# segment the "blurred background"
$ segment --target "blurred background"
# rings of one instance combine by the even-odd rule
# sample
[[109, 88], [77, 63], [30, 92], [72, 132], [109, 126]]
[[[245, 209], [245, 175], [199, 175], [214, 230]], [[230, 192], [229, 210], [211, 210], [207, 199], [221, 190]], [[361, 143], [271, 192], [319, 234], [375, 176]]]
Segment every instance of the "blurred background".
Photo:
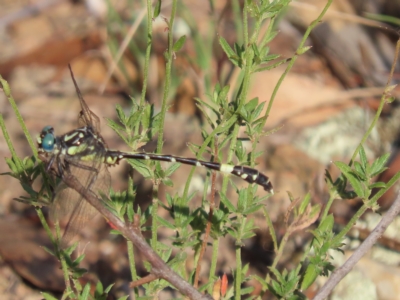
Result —
[[[284, 232], [283, 217], [290, 202], [286, 191], [290, 191], [296, 199], [311, 191], [312, 202], [324, 204], [327, 196], [324, 174], [326, 168], [336, 176], [338, 172], [331, 163], [338, 159], [347, 163], [375, 114], [394, 58], [400, 14], [400, 0], [336, 0], [306, 43], [313, 49], [300, 56], [278, 92], [266, 129], [279, 129], [259, 142], [258, 150], [265, 152], [258, 160], [258, 169], [270, 177], [276, 194], [265, 203], [280, 238]], [[67, 67], [70, 62], [88, 106], [102, 119], [102, 133], [110, 148], [129, 151], [128, 147], [106, 124], [105, 118], [116, 119], [115, 105], [119, 104], [128, 111], [130, 107], [130, 97], [140, 99], [146, 38], [145, 4], [137, 1], [0, 0], [0, 73], [9, 83], [22, 115], [32, 136], [36, 137], [44, 126], [51, 124], [59, 135], [75, 128], [79, 106]], [[172, 86], [169, 99], [170, 108], [166, 118], [164, 154], [193, 157], [187, 143], [201, 143], [202, 116], [195, 104], [194, 97], [207, 100], [216, 83], [235, 85], [240, 72], [229, 61], [217, 42], [221, 35], [231, 44], [242, 41], [235, 16], [243, 1], [181, 1], [173, 33], [176, 39], [183, 35], [188, 36], [185, 45], [176, 55], [173, 65]], [[63, 292], [63, 278], [58, 262], [51, 258], [40, 246], [51, 245], [32, 208], [12, 199], [25, 194], [17, 181], [9, 176], [0, 176], [0, 299], [41, 299], [40, 291]], [[109, 226], [99, 217], [81, 232], [81, 237], [86, 256], [83, 264], [90, 270], [84, 277], [87, 283], [101, 281], [105, 287], [114, 282], [113, 297], [129, 294], [129, 272], [125, 241], [109, 234]], [[399, 243], [396, 232], [400, 229], [394, 227], [376, 251], [361, 261], [351, 278], [351, 288], [377, 299], [389, 299], [400, 294]], [[293, 1], [277, 23], [278, 35], [270, 43], [271, 53], [287, 58], [292, 57], [306, 29], [322, 10], [325, 1]], [[400, 169], [400, 161], [398, 157], [400, 114], [398, 98], [399, 90], [395, 89], [392, 94], [396, 99], [393, 103], [385, 105], [382, 117], [365, 146], [369, 160], [392, 151], [390, 168], [379, 180], [387, 180]], [[162, 1], [161, 16], [153, 20], [153, 44], [150, 65], [147, 99], [159, 111], [162, 96], [165, 66], [164, 53], [167, 47], [167, 23], [170, 13], [170, 1]], [[243, 263], [250, 263], [253, 273], [264, 275], [274, 253], [264, 218], [254, 215], [259, 233], [243, 247]], [[0, 108], [18, 155], [31, 156], [31, 152], [4, 93], [0, 93]], [[267, 102], [285, 66], [253, 75], [249, 99], [256, 97]], [[312, 237], [305, 231], [291, 240], [280, 265], [289, 269], [297, 264], [303, 247]], [[332, 209], [338, 224], [346, 224], [360, 203], [356, 199], [349, 201], [337, 201]], [[234, 264], [233, 240], [226, 239], [221, 245], [221, 255], [218, 268], [220, 273], [230, 274]], [[135, 173], [134, 177], [138, 190], [138, 204], [146, 207], [151, 201], [151, 183]], [[348, 237], [348, 245], [357, 246], [377, 221], [376, 214], [370, 213], [353, 237]], [[133, 173], [126, 164], [111, 169], [114, 190], [126, 188], [128, 175]], [[160, 194], [181, 192], [189, 168], [183, 166], [173, 175], [174, 188], [162, 187]], [[388, 208], [395, 197], [396, 188], [381, 199], [382, 212]], [[191, 189], [201, 189], [205, 174], [198, 170]], [[0, 158], [11, 156], [2, 135], [0, 141]], [[345, 281], [342, 289], [336, 292], [338, 297], [345, 299], [350, 291]], [[3, 158], [0, 162], [0, 173], [9, 172]], [[144, 146], [145, 151], [155, 151], [155, 142]], [[160, 240], [167, 239], [171, 232], [160, 232]], [[115, 59], [120, 53], [122, 57], [114, 69]], [[399, 80], [398, 70], [394, 76], [392, 85]], [[309, 298], [318, 286], [310, 288]], [[147, 274], [142, 268], [139, 275]], [[346, 254], [351, 254], [351, 246]]]

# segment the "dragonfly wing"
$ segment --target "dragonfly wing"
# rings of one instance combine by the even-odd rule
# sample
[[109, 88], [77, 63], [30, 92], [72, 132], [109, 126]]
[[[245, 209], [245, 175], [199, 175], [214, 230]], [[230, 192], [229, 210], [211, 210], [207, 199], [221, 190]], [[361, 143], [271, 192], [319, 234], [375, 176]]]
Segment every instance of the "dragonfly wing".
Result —
[[91, 187], [90, 189], [97, 195], [101, 195], [102, 194], [108, 197], [110, 189], [111, 183], [111, 177], [106, 164], [102, 164], [99, 168], [99, 172], [97, 176], [97, 179]]
[[81, 108], [81, 110], [78, 116], [78, 123], [80, 127], [90, 126], [94, 129], [96, 133], [100, 133], [100, 121], [97, 115], [94, 114], [89, 108], [84, 100], [80, 90], [77, 84], [75, 79], [70, 65], [69, 64], [69, 68], [74, 85], [80, 102]]
[[51, 216], [54, 221], [67, 222], [64, 232], [62, 236], [62, 245], [66, 247], [69, 245], [72, 240], [87, 224], [92, 218], [96, 215], [97, 211], [95, 208], [82, 198], [80, 194], [73, 189], [65, 186], [63, 190], [57, 194], [52, 206], [51, 207]]
[[[65, 183], [60, 183], [59, 187], [57, 187], [55, 198], [51, 208], [51, 213], [53, 220], [58, 221], [66, 220], [67, 224], [62, 239], [63, 246], [68, 246], [72, 239], [78, 234], [81, 229], [85, 227], [90, 220], [97, 214], [97, 210], [88, 202], [75, 190], [66, 186]], [[79, 161], [80, 166], [70, 166], [70, 171], [80, 182], [86, 189], [89, 189], [97, 195], [101, 193], [108, 195], [111, 182], [110, 175], [105, 164], [101, 163], [101, 160], [98, 158], [94, 160], [97, 163]], [[98, 169], [98, 172], [93, 171]]]

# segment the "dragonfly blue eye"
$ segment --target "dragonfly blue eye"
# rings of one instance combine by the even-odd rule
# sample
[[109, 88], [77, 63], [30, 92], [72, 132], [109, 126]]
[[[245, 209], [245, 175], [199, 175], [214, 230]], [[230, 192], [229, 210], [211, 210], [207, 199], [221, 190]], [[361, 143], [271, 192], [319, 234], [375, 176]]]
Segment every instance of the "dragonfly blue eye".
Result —
[[48, 133], [53, 133], [54, 131], [53, 127], [49, 125], [45, 126], [42, 130], [42, 134], [44, 135]]
[[[53, 133], [46, 133], [42, 140], [42, 147], [46, 152], [50, 152], [53, 151], [55, 142], [55, 138]], [[45, 129], [43, 129], [43, 132], [45, 132]]]

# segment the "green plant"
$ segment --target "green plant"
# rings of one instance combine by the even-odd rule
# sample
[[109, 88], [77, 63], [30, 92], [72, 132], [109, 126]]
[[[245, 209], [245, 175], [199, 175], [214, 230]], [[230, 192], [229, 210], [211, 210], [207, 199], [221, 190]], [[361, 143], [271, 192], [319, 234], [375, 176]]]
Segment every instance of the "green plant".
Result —
[[[123, 235], [127, 240], [131, 274], [136, 297], [141, 299], [153, 297], [161, 290], [167, 287], [173, 287], [192, 299], [207, 299], [197, 291], [214, 294], [213, 290], [217, 281], [217, 260], [221, 238], [228, 235], [234, 239], [236, 262], [233, 285], [222, 298], [247, 299], [257, 298], [249, 294], [254, 290], [245, 284], [251, 279], [255, 279], [263, 286], [262, 293], [268, 291], [280, 299], [304, 299], [302, 291], [308, 288], [319, 275], [329, 276], [333, 269], [332, 260], [327, 250], [341, 251], [342, 239], [354, 223], [368, 208], [376, 209], [376, 200], [397, 181], [400, 174], [396, 174], [389, 183], [372, 183], [372, 178], [384, 170], [388, 155], [382, 156], [369, 165], [362, 145], [375, 125], [384, 104], [390, 101], [388, 87], [381, 101], [381, 105], [369, 130], [362, 139], [349, 164], [338, 162], [334, 163], [343, 174], [334, 181], [328, 172], [325, 177], [329, 188], [329, 202], [323, 210], [320, 205], [310, 205], [310, 194], [297, 198], [288, 193], [291, 204], [288, 210], [286, 221], [287, 231], [279, 242], [268, 213], [263, 204], [270, 195], [256, 196], [256, 185], [240, 189], [225, 175], [220, 192], [221, 201], [219, 205], [215, 202], [215, 174], [209, 173], [204, 185], [202, 206], [192, 210], [189, 205], [195, 194], [188, 194], [194, 170], [189, 173], [182, 195], [166, 195], [167, 203], [162, 203], [158, 198], [159, 184], [172, 185], [170, 177], [179, 165], [173, 164], [164, 170], [159, 163], [129, 160], [131, 166], [154, 184], [152, 204], [144, 211], [134, 210], [135, 190], [131, 180], [127, 191], [112, 192], [99, 198], [84, 189], [72, 175], [64, 179], [65, 183], [79, 192], [117, 228], [112, 233]], [[197, 52], [205, 55], [198, 64], [204, 75], [205, 86], [209, 95], [208, 99], [196, 99], [197, 106], [203, 114], [207, 125], [201, 130], [204, 141], [201, 145], [189, 145], [195, 156], [200, 160], [207, 152], [214, 160], [254, 167], [256, 158], [263, 154], [255, 151], [258, 140], [271, 133], [263, 131], [281, 83], [299, 56], [310, 48], [303, 46], [310, 32], [319, 22], [332, 1], [328, 1], [320, 16], [311, 24], [293, 57], [289, 59], [280, 59], [279, 55], [270, 54], [268, 44], [277, 34], [274, 28], [276, 18], [290, 2], [289, 0], [263, 1], [246, 0], [241, 13], [238, 0], [233, 2], [235, 8], [238, 31], [243, 32], [242, 40], [230, 45], [224, 37], [219, 37], [219, 45], [233, 65], [241, 69], [241, 75], [235, 87], [218, 83], [212, 88], [210, 71], [206, 71], [212, 54], [202, 47], [198, 35], [194, 34]], [[90, 285], [81, 286], [77, 279], [86, 271], [78, 266], [84, 255], [72, 260], [71, 255], [77, 243], [64, 250], [59, 247], [59, 234], [54, 238], [39, 207], [49, 204], [55, 182], [44, 170], [38, 158], [36, 148], [24, 124], [12, 97], [7, 82], [0, 78], [3, 89], [17, 116], [34, 154], [31, 158], [20, 159], [16, 153], [7, 132], [2, 116], [0, 116], [0, 125], [12, 155], [11, 159], [6, 159], [11, 172], [6, 173], [19, 180], [28, 195], [17, 200], [34, 205], [41, 221], [53, 243], [54, 249], [47, 251], [59, 259], [64, 272], [66, 287], [63, 299], [105, 299], [112, 286], [105, 288], [98, 282], [94, 296], [89, 294]], [[108, 125], [134, 150], [158, 135], [157, 152], [162, 153], [164, 125], [173, 78], [174, 55], [178, 55], [188, 37], [183, 36], [174, 40], [172, 30], [177, 10], [177, 1], [173, 0], [171, 14], [166, 24], [168, 28], [168, 42], [164, 56], [166, 64], [161, 111], [155, 115], [153, 106], [145, 102], [152, 40], [151, 18], [159, 15], [160, 0], [153, 10], [151, 1], [147, 1], [146, 53], [143, 59], [143, 86], [139, 100], [132, 99], [130, 112], [126, 115], [120, 106], [116, 108], [118, 122], [108, 120]], [[275, 258], [265, 279], [255, 275], [248, 275], [249, 265], [243, 265], [241, 258], [244, 241], [254, 236], [256, 228], [252, 215], [256, 212], [263, 212], [274, 243]], [[313, 238], [298, 265], [294, 270], [278, 270], [277, 266], [289, 239], [296, 231], [307, 229], [319, 219], [319, 225], [311, 231]], [[264, 112], [265, 103], [256, 98], [248, 100], [248, 92], [252, 74], [269, 70], [287, 62], [287, 68], [275, 88]], [[337, 235], [333, 230], [334, 216], [328, 212], [334, 200], [352, 198], [359, 196], [364, 204], [345, 228]], [[199, 284], [200, 266], [210, 236], [212, 255], [210, 271], [207, 282]], [[137, 274], [133, 249], [134, 245], [148, 256], [145, 265], [149, 274], [141, 279]], [[172, 246], [181, 253], [172, 257], [172, 248], [157, 240], [157, 233], [162, 226], [171, 229], [177, 234], [172, 238]], [[187, 249], [195, 249], [196, 268], [187, 272]], [[36, 192], [31, 185], [39, 176], [43, 177], [43, 187]], [[157, 216], [161, 208], [168, 211], [171, 217], [168, 221]], [[233, 205], [228, 196], [229, 188], [237, 193], [237, 203]], [[151, 230], [150, 248], [141, 234], [144, 230]], [[246, 138], [239, 138], [239, 127], [245, 127]], [[252, 151], [246, 152], [243, 146], [244, 141], [250, 142]], [[138, 284], [144, 288], [144, 296], [139, 297]], [[376, 196], [370, 197], [372, 188], [380, 189]], [[150, 229], [144, 225], [151, 216], [152, 221]], [[45, 299], [55, 299], [49, 294], [43, 293]], [[262, 35], [261, 26], [268, 26]], [[129, 50], [138, 52], [132, 44]], [[361, 161], [353, 161], [358, 154]], [[351, 184], [352, 190], [348, 190], [347, 183]], [[211, 195], [207, 192], [211, 184]]]

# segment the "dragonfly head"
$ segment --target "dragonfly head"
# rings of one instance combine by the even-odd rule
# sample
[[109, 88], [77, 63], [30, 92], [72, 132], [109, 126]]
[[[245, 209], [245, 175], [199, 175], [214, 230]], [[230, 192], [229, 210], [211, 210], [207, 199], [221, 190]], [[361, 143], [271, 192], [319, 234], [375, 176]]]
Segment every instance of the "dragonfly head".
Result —
[[53, 152], [55, 146], [56, 140], [54, 133], [54, 130], [52, 126], [45, 126], [42, 131], [39, 137], [38, 138], [38, 142], [39, 150], [50, 153], [48, 152]]

